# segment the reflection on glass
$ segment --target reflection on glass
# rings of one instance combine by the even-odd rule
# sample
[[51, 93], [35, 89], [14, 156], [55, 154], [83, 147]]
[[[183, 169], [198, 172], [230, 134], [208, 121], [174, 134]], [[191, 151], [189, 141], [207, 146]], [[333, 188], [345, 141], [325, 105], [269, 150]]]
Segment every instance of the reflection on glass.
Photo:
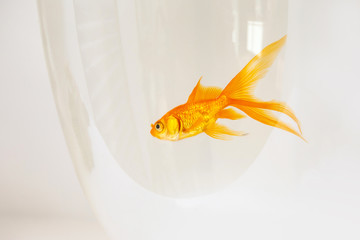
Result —
[[247, 49], [251, 52], [255, 54], [257, 54], [261, 51], [263, 44], [263, 23], [260, 21], [248, 21], [247, 32]]

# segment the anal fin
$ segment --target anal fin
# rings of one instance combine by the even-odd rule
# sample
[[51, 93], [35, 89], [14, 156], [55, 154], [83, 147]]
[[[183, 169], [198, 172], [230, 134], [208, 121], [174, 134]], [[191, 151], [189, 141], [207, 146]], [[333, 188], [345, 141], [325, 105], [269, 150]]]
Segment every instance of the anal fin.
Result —
[[216, 115], [217, 118], [222, 118], [234, 120], [240, 119], [246, 117], [246, 116], [235, 111], [234, 109], [228, 108], [229, 109], [224, 109], [218, 112]]
[[231, 140], [231, 136], [239, 136], [246, 135], [246, 133], [232, 130], [227, 128], [228, 127], [219, 124], [215, 122], [209, 126], [208, 126], [204, 132], [211, 137], [216, 139], [223, 140]]

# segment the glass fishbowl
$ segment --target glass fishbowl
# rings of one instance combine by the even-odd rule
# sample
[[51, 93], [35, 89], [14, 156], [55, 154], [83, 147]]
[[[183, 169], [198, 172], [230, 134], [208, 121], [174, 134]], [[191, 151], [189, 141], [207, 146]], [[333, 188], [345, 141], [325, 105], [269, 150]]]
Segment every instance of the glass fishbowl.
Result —
[[[267, 142], [273, 128], [249, 118], [244, 118], [237, 121], [220, 120], [229, 127], [249, 133], [245, 136], [234, 138], [230, 141], [221, 141], [202, 134], [176, 142], [158, 140], [150, 134], [151, 125], [169, 110], [185, 102], [201, 76], [203, 85], [223, 88], [247, 63], [267, 45], [278, 40], [287, 33], [287, 0], [191, 0], [173, 1], [115, 0], [96, 1], [90, 0], [70, 0], [56, 1], [38, 0], [44, 47], [54, 96], [62, 126], [78, 177], [96, 215], [111, 238], [132, 240], [191, 239], [248, 239], [254, 229], [243, 229], [248, 221], [256, 221], [256, 215], [246, 210], [243, 197], [247, 190], [244, 175], [253, 164]], [[255, 95], [264, 100], [284, 99], [284, 89], [290, 88], [289, 80], [283, 81], [285, 46], [268, 73], [257, 85]]]

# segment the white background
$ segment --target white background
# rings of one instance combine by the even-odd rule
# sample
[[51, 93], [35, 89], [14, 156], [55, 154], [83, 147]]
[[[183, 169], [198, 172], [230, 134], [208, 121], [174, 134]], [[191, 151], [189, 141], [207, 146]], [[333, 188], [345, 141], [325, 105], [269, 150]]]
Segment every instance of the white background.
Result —
[[[43, 52], [36, 5], [35, 1], [18, 0], [4, 1], [0, 1], [0, 175], [0, 239], [29, 239], [31, 235], [36, 239], [103, 239], [105, 236], [90, 210], [75, 175], [59, 123], [49, 83]], [[333, 237], [351, 239], [346, 233], [348, 229], [354, 230], [359, 223], [360, 181], [360, 113], [358, 108], [360, 83], [359, 71], [360, 37], [360, 1], [356, 0], [338, 1], [312, 0], [300, 1], [289, 1], [289, 26], [287, 50], [288, 71], [286, 77], [291, 76], [297, 84], [289, 103], [303, 119], [305, 137], [310, 138], [308, 148], [317, 147], [309, 152], [318, 154], [308, 155], [304, 154], [305, 163], [298, 163], [299, 171], [304, 175], [299, 197], [306, 207], [306, 211], [313, 211], [315, 215], [327, 215], [329, 222], [343, 220], [342, 229], [333, 230], [340, 235]], [[279, 137], [279, 131], [274, 131], [273, 138]], [[314, 166], [310, 170], [300, 171], [310, 165]], [[276, 151], [264, 149], [263, 154]], [[301, 79], [307, 79], [306, 83], [302, 83]], [[299, 224], [306, 220], [301, 218]], [[313, 238], [321, 239], [320, 235]], [[329, 205], [333, 211], [329, 212]], [[301, 98], [296, 94], [302, 94]]]
[[19, 0], [11, 1], [0, 1], [0, 149], [0, 238], [5, 240], [20, 239], [104, 239], [105, 235], [90, 209], [75, 174], [58, 118], [52, 94], [43, 52], [36, 1]]

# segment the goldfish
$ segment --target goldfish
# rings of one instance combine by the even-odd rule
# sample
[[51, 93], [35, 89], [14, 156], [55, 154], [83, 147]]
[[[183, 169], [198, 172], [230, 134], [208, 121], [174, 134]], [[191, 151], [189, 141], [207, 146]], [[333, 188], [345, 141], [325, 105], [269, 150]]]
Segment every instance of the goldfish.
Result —
[[[195, 136], [201, 133], [204, 133], [213, 138], [221, 140], [230, 140], [234, 136], [242, 136], [247, 134], [243, 132], [232, 130], [225, 126], [217, 123], [217, 119], [223, 119], [238, 120], [248, 116], [261, 123], [287, 131], [303, 139], [300, 123], [292, 110], [283, 102], [273, 100], [271, 101], [262, 101], [254, 96], [253, 91], [258, 81], [264, 77], [275, 60], [286, 41], [286, 35], [279, 40], [268, 45], [259, 53], [228, 83], [224, 89], [216, 87], [207, 87], [200, 84], [201, 76], [186, 102], [187, 103], [178, 106], [169, 111], [160, 119], [151, 125], [151, 135], [159, 139], [164, 140], [176, 141]], [[273, 115], [271, 111], [276, 111], [284, 114], [291, 118], [297, 125], [297, 130], [285, 123], [279, 120]], [[239, 113], [229, 106], [239, 109], [243, 113]]]

